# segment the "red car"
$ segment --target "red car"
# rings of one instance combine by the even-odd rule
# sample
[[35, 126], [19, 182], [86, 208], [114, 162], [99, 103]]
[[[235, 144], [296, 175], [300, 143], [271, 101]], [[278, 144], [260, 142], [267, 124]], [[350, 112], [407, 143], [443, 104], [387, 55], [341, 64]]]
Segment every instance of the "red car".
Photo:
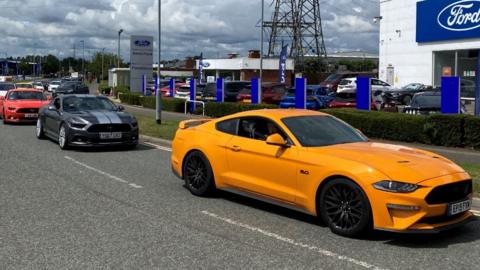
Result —
[[[388, 112], [398, 112], [398, 108], [395, 103], [390, 97], [383, 95], [382, 90], [377, 92], [373, 93], [372, 98], [371, 109], [374, 110]], [[335, 98], [329, 103], [329, 108], [356, 108], [356, 92], [342, 92], [336, 94]]]
[[[262, 103], [271, 104], [279, 104], [283, 97], [287, 93], [287, 89], [284, 84], [274, 83], [262, 83]], [[251, 103], [251, 89], [244, 89], [238, 94], [237, 99], [238, 102]]]
[[4, 123], [17, 123], [22, 122], [33, 123], [37, 121], [39, 109], [43, 106], [49, 104], [51, 98], [44, 95], [43, 92], [35, 89], [25, 89], [19, 89], [11, 90], [7, 93], [5, 97], [0, 97], [0, 114], [2, 117]]

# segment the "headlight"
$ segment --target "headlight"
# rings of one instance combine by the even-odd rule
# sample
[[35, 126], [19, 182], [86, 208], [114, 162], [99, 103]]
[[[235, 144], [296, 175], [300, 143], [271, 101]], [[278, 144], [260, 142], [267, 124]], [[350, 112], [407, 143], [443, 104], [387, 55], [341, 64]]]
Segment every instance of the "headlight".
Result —
[[418, 189], [418, 186], [414, 184], [405, 183], [401, 182], [393, 181], [384, 180], [386, 181], [381, 181], [376, 183], [373, 185], [376, 189], [389, 192], [398, 193], [409, 193], [413, 192]]
[[8, 107], [8, 110], [13, 111], [17, 110], [16, 109], [15, 107]]
[[77, 118], [71, 118], [69, 121], [71, 127], [79, 129], [83, 129], [87, 124], [83, 119]]

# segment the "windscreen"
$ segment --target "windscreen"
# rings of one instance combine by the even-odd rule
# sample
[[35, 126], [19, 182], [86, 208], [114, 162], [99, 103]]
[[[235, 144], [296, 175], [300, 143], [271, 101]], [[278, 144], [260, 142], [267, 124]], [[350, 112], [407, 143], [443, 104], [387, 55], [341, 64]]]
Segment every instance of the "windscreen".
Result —
[[9, 94], [7, 99], [10, 100], [47, 100], [46, 96], [43, 93], [35, 91], [14, 91]]
[[70, 97], [66, 97], [63, 101], [63, 105], [64, 111], [70, 112], [81, 111], [103, 110], [110, 111], [116, 111], [117, 107], [109, 100], [105, 98], [97, 97], [84, 97], [72, 96]]

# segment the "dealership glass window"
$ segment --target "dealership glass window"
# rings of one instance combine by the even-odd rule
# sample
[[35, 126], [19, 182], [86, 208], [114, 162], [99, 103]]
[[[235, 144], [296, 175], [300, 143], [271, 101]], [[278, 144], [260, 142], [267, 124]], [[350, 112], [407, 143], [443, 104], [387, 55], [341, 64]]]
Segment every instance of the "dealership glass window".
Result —
[[461, 50], [457, 51], [443, 51], [434, 53], [434, 86], [441, 86], [441, 80], [442, 76], [459, 76], [461, 81], [461, 96], [471, 98], [475, 97], [475, 91], [476, 77], [478, 70], [477, 64], [478, 54], [478, 50]]
[[457, 74], [460, 78], [461, 82], [461, 97], [467, 97], [471, 98], [475, 97], [475, 91], [477, 67], [478, 50], [466, 50], [464, 51], [458, 51], [458, 57], [457, 64], [458, 62], [457, 70]]
[[444, 76], [455, 76], [455, 62], [456, 55], [455, 51], [442, 51], [440, 52], [435, 52], [434, 57], [434, 72], [435, 76], [434, 85], [436, 86], [440, 86], [441, 84], [441, 78]]

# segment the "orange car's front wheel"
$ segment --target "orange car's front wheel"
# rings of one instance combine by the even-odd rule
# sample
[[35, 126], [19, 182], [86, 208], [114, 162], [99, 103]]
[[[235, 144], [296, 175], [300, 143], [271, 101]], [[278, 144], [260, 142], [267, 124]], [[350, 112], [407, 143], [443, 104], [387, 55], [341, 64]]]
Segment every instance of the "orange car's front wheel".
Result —
[[323, 188], [320, 195], [320, 201], [319, 205], [321, 217], [327, 224], [334, 233], [345, 236], [352, 237], [358, 236], [362, 233], [367, 232], [371, 227], [371, 208], [368, 199], [362, 189], [355, 183], [347, 179], [338, 178], [328, 182]]
[[183, 176], [187, 187], [191, 193], [197, 196], [209, 196], [214, 192], [215, 188], [214, 178], [212, 169], [210, 163], [205, 155], [199, 151], [194, 151], [189, 154], [185, 159], [183, 169]]

